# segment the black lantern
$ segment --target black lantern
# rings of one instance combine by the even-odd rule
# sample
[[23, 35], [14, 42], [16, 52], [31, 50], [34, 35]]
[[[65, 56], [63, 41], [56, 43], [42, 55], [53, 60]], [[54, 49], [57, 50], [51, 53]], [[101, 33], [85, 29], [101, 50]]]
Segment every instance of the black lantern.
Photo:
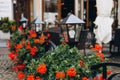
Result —
[[32, 23], [34, 26], [31, 26], [35, 28], [34, 29], [38, 34], [39, 30], [41, 33], [43, 30], [43, 26], [44, 22], [43, 22], [38, 18], [37, 18], [33, 20]]
[[17, 0], [12, 0], [13, 4], [13, 9], [14, 19], [16, 19], [16, 12], [17, 4]]
[[26, 26], [28, 22], [28, 18], [27, 20], [22, 14], [20, 21], [21, 26], [22, 24], [23, 29], [26, 29]]
[[80, 31], [83, 25], [81, 24], [85, 23], [85, 22], [74, 15], [70, 13], [69, 13], [67, 17], [62, 20], [62, 22], [60, 22], [61, 30], [61, 32], [65, 40], [68, 44], [72, 46], [76, 45], [79, 41], [79, 36], [80, 38], [79, 34], [80, 36]]

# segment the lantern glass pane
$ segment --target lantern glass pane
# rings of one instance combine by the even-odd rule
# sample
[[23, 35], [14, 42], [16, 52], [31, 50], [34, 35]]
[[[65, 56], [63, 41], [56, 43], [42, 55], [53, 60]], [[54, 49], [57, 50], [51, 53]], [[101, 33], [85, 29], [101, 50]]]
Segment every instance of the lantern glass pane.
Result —
[[26, 23], [21, 24], [23, 25], [23, 28], [26, 28]]
[[70, 38], [74, 38], [75, 34], [75, 30], [69, 30], [69, 33], [68, 31]]
[[68, 42], [68, 38], [66, 25], [61, 25], [61, 37], [65, 39], [66, 42]]
[[79, 41], [80, 34], [82, 26], [80, 25], [76, 25], [76, 32], [75, 41]]

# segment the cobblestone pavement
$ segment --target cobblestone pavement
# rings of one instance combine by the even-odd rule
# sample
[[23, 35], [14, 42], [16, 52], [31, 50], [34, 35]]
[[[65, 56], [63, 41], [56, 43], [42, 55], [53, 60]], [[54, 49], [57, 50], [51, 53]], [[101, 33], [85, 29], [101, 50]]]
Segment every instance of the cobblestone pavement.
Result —
[[[7, 48], [3, 47], [5, 48], [0, 48], [0, 80], [17, 80], [16, 77], [16, 73], [15, 72], [11, 70], [12, 63], [8, 57], [7, 55], [9, 52], [8, 48]], [[120, 62], [120, 56], [115, 56], [111, 57], [106, 58], [111, 62]], [[106, 46], [108, 47], [104, 46], [104, 51], [102, 51], [106, 54], [104, 55], [108, 55], [107, 56], [111, 54], [107, 52], [109, 52], [108, 49], [109, 51], [108, 46]], [[111, 67], [114, 72], [120, 72], [120, 68], [116, 67]], [[118, 79], [113, 79], [116, 80]], [[105, 50], [105, 48], [106, 48], [106, 49]]]
[[0, 80], [17, 80], [16, 77], [16, 73], [11, 70], [12, 63], [8, 57], [7, 55], [9, 51], [8, 52], [8, 48], [0, 48]]

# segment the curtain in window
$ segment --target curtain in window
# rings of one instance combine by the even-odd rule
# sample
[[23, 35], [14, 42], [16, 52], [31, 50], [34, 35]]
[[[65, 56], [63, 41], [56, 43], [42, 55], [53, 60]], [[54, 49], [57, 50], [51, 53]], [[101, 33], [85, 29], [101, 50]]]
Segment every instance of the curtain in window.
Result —
[[97, 39], [97, 43], [102, 44], [103, 41], [103, 43], [107, 43], [111, 40], [112, 34], [112, 26], [111, 28], [113, 21], [112, 17], [111, 19], [110, 17], [113, 6], [113, 0], [96, 0], [97, 12], [97, 16], [94, 22], [94, 23], [96, 26], [95, 30], [94, 28], [95, 38]]

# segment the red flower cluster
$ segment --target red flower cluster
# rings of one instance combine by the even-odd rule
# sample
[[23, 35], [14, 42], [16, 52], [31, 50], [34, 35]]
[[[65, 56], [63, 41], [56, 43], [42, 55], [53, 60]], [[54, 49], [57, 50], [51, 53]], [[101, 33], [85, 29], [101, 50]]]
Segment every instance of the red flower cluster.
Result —
[[20, 71], [24, 69], [26, 66], [25, 64], [19, 64], [16, 66], [14, 66], [11, 68], [15, 71], [19, 71], [20, 69]]
[[33, 56], [35, 56], [35, 55], [37, 51], [37, 47], [35, 45], [32, 49], [31, 47], [31, 52], [29, 53]]
[[101, 61], [104, 61], [105, 58], [103, 53], [97, 52], [96, 53], [99, 58], [100, 56]]
[[75, 68], [69, 68], [67, 71], [67, 75], [70, 77], [72, 77], [76, 76], [76, 72]]
[[107, 75], [110, 75], [112, 72], [112, 70], [107, 70]]
[[92, 80], [107, 80], [105, 79], [104, 79], [102, 75], [101, 75], [94, 77], [94, 79]]
[[83, 77], [82, 80], [89, 80], [89, 78], [85, 77]]
[[31, 50], [31, 47], [30, 42], [29, 40], [25, 46], [27, 50]]
[[44, 64], [40, 65], [39, 64], [36, 70], [37, 72], [41, 74], [45, 74], [47, 70], [46, 65]]
[[59, 71], [57, 72], [56, 73], [56, 79], [65, 78], [65, 73], [64, 73], [60, 71]]
[[39, 39], [35, 39], [34, 42], [35, 44], [40, 42], [40, 40]]
[[49, 39], [51, 35], [49, 34], [47, 34], [47, 36]]
[[9, 39], [7, 42], [7, 47], [10, 48], [11, 47], [11, 43]]
[[31, 75], [28, 75], [26, 80], [34, 80], [34, 75], [30, 74]]
[[37, 35], [35, 31], [33, 30], [30, 31], [30, 36], [33, 38], [37, 37]]
[[19, 55], [13, 52], [9, 52], [9, 54], [8, 55], [11, 60], [14, 61], [15, 59], [15, 58]]
[[80, 61], [80, 66], [83, 66], [84, 64], [84, 63], [81, 59]]
[[25, 78], [25, 74], [23, 72], [19, 72], [17, 76], [17, 77], [19, 80], [23, 80]]
[[22, 31], [23, 29], [23, 27], [21, 26], [19, 26], [19, 30]]
[[93, 49], [91, 50], [102, 51], [102, 46], [98, 44], [95, 44], [95, 47], [91, 48]]
[[24, 64], [18, 64], [17, 66], [18, 70], [23, 70], [24, 69], [26, 65]]
[[16, 26], [14, 25], [12, 25], [11, 28], [12, 31], [15, 31], [16, 30]]
[[22, 48], [24, 46], [21, 44], [17, 44], [15, 47], [16, 52], [18, 52], [18, 49]]
[[46, 38], [44, 34], [43, 34], [38, 38], [40, 39], [40, 43], [43, 44], [45, 42], [45, 38]]
[[27, 76], [26, 80], [40, 80], [42, 79], [38, 76], [34, 77], [35, 76], [31, 74]]

